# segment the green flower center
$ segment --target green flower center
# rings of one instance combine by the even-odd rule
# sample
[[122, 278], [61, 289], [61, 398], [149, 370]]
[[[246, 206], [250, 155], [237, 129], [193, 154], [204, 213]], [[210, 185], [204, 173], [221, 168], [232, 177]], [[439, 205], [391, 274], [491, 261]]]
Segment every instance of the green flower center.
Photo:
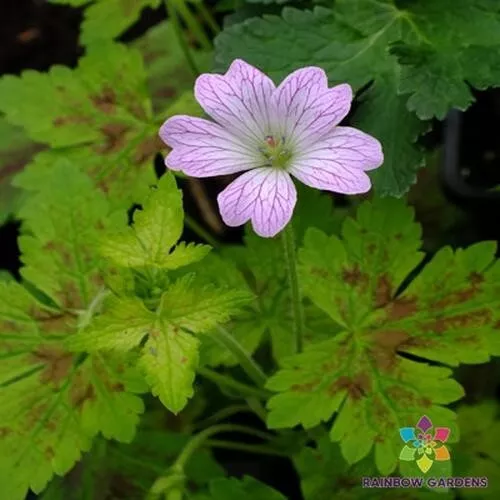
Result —
[[264, 157], [265, 165], [266, 166], [282, 169], [286, 169], [289, 165], [292, 155], [290, 149], [286, 144], [285, 138], [277, 139], [272, 136], [266, 136], [264, 146], [260, 148], [260, 151]]

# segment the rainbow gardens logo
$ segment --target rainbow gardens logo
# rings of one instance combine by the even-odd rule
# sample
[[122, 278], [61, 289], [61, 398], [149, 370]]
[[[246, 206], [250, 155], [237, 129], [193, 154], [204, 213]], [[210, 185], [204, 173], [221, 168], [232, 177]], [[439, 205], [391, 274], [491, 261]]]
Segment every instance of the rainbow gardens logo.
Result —
[[435, 461], [446, 461], [450, 460], [450, 454], [448, 449], [444, 444], [448, 439], [451, 432], [449, 428], [445, 427], [434, 427], [432, 421], [426, 416], [422, 416], [417, 423], [415, 427], [405, 427], [399, 429], [400, 436], [405, 444], [400, 453], [399, 459], [403, 461], [415, 461], [420, 470], [424, 473], [428, 472]]

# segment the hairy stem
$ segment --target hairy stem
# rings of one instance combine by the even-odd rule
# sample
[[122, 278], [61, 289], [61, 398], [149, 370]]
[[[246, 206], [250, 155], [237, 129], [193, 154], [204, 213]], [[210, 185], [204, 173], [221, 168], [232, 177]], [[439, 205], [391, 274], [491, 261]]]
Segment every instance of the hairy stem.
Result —
[[213, 333], [212, 338], [221, 345], [231, 352], [238, 361], [241, 367], [251, 379], [255, 382], [258, 387], [262, 387], [266, 384], [267, 377], [261, 368], [234, 337], [234, 336], [223, 327], [219, 326]]
[[203, 28], [186, 4], [185, 0], [169, 0], [165, 3], [169, 3], [172, 11], [176, 11], [186, 24], [191, 33], [201, 45], [203, 49], [208, 51], [212, 49], [212, 45]]
[[220, 247], [220, 243], [206, 230], [195, 220], [191, 217], [189, 215], [185, 214], [184, 218], [186, 226], [194, 232], [198, 236], [207, 242], [211, 246], [214, 248]]
[[243, 396], [254, 398], [267, 400], [271, 394], [262, 389], [251, 386], [238, 381], [226, 375], [224, 375], [204, 367], [201, 367], [197, 370], [199, 374], [212, 381], [216, 384], [220, 386], [226, 387], [240, 393]]
[[304, 320], [304, 316], [302, 300], [297, 270], [297, 260], [295, 244], [295, 237], [291, 221], [282, 233], [285, 262], [287, 273], [290, 292], [291, 305], [293, 318], [294, 335], [296, 340], [296, 352], [301, 352], [303, 348]]
[[182, 28], [180, 23], [179, 14], [176, 9], [179, 4], [183, 4], [181, 0], [180, 2], [170, 3], [170, 0], [165, 0], [165, 6], [172, 22], [177, 38], [185, 57], [188, 64], [194, 76], [197, 77], [200, 73], [200, 72], [193, 58], [183, 33]]
[[209, 440], [205, 443], [209, 446], [215, 448], [219, 448], [237, 450], [249, 453], [277, 456], [289, 457], [289, 454], [282, 451], [277, 450], [269, 446], [265, 445], [255, 445], [236, 442], [227, 441], [223, 440]]
[[175, 470], [183, 470], [186, 464], [193, 454], [197, 450], [204, 445], [207, 440], [213, 435], [221, 433], [240, 433], [252, 435], [267, 439], [271, 439], [274, 437], [270, 434], [264, 433], [248, 427], [234, 424], [221, 424], [208, 428], [194, 436], [187, 444], [177, 459], [173, 466]]

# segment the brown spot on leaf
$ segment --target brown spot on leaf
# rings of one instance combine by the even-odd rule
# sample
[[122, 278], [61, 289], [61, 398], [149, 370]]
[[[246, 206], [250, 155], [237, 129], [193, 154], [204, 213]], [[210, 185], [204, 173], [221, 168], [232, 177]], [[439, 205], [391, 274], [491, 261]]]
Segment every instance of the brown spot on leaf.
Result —
[[348, 395], [352, 400], [356, 401], [366, 396], [371, 390], [371, 381], [367, 374], [363, 373], [358, 373], [355, 377], [343, 376], [337, 380], [329, 387], [328, 392], [332, 396], [343, 390], [347, 390]]
[[44, 453], [45, 457], [49, 460], [51, 460], [55, 457], [55, 453], [53, 448], [51, 446], [47, 446], [44, 451]]
[[61, 127], [69, 125], [92, 124], [92, 120], [88, 117], [81, 115], [68, 115], [66, 116], [61, 116], [54, 119], [52, 123], [56, 127]]
[[94, 147], [95, 152], [104, 155], [113, 153], [121, 150], [126, 144], [126, 134], [129, 129], [129, 126], [119, 123], [110, 123], [101, 127], [100, 130], [104, 137], [104, 142]]
[[116, 95], [112, 88], [105, 86], [100, 94], [90, 97], [92, 104], [100, 111], [106, 114], [110, 114], [114, 113], [116, 105]]
[[0, 438], [6, 437], [8, 435], [12, 433], [12, 430], [10, 428], [6, 427], [0, 427]]
[[390, 302], [392, 297], [392, 285], [390, 279], [388, 275], [384, 273], [384, 274], [377, 279], [377, 284], [375, 290], [375, 307], [379, 308], [384, 306]]
[[76, 408], [81, 408], [86, 401], [90, 401], [95, 400], [96, 397], [94, 388], [91, 384], [82, 382], [83, 381], [80, 375], [76, 380], [70, 391], [70, 396], [71, 404]]
[[325, 279], [330, 277], [330, 273], [325, 270], [326, 269], [313, 267], [312, 269], [311, 267], [311, 273], [313, 276], [317, 276], [321, 278]]
[[50, 383], [58, 385], [66, 378], [73, 363], [73, 355], [58, 348], [46, 345], [42, 345], [32, 354], [35, 363], [44, 363], [45, 367], [40, 375], [41, 382], [45, 384]]
[[308, 383], [299, 384], [295, 384], [291, 386], [291, 391], [294, 392], [309, 392], [313, 391], [320, 382], [320, 380], [318, 379]]
[[164, 148], [164, 144], [159, 137], [155, 135], [150, 137], [139, 143], [133, 155], [133, 159], [135, 164], [141, 164], [152, 158]]
[[414, 315], [418, 311], [417, 305], [417, 301], [415, 297], [401, 297], [391, 302], [387, 305], [386, 309], [388, 320], [392, 321], [396, 321], [400, 319]]
[[369, 351], [379, 370], [386, 372], [391, 372], [399, 362], [397, 355], [398, 349], [402, 348], [410, 337], [405, 331], [391, 330], [393, 331], [378, 331], [373, 336], [374, 341]]
[[451, 329], [456, 329], [476, 327], [482, 326], [489, 323], [491, 320], [492, 312], [486, 308], [479, 310], [447, 317], [439, 318], [420, 325], [423, 331], [441, 334]]
[[478, 285], [483, 283], [484, 281], [484, 276], [481, 274], [476, 272], [472, 272], [468, 277], [468, 281], [473, 285]]
[[343, 281], [354, 287], [358, 287], [364, 288], [369, 282], [369, 276], [365, 273], [361, 271], [358, 264], [356, 264], [351, 268], [347, 268], [342, 271], [342, 277]]
[[115, 383], [110, 386], [112, 392], [123, 392], [125, 389], [124, 384], [120, 383]]

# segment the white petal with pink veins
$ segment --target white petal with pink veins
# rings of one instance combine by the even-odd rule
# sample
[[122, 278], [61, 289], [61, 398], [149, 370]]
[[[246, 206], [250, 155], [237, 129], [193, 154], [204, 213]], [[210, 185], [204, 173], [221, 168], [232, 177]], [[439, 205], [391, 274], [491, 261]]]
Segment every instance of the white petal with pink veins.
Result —
[[300, 149], [316, 142], [333, 129], [349, 112], [353, 96], [351, 87], [347, 84], [339, 85], [329, 89], [326, 74], [322, 69], [314, 67], [308, 67], [296, 71], [289, 75], [279, 86], [276, 92], [276, 105], [281, 124], [281, 135], [286, 136]]
[[217, 196], [221, 215], [226, 225], [233, 227], [239, 226], [250, 220], [256, 233], [263, 237], [273, 237], [285, 227], [291, 219], [297, 199], [296, 189], [290, 176], [283, 170], [268, 168], [259, 168], [243, 174], [234, 181], [223, 191]]
[[195, 84], [195, 97], [208, 115], [239, 137], [254, 144], [260, 144], [266, 136], [271, 134], [271, 130], [277, 119], [273, 102], [273, 94], [275, 90], [275, 86], [271, 79], [254, 67], [241, 60], [235, 60], [225, 75], [205, 74], [199, 76]]
[[164, 161], [169, 169], [182, 171], [188, 175], [199, 177], [207, 177], [235, 173], [250, 169], [259, 166], [260, 159], [257, 152], [247, 147], [236, 137], [215, 123], [200, 118], [178, 115], [166, 121], [160, 130], [160, 136], [166, 144], [174, 148]]
[[346, 194], [355, 194], [368, 192], [371, 187], [371, 182], [365, 171], [379, 167], [383, 162], [383, 157], [381, 145], [376, 139], [364, 133], [349, 127], [336, 127], [333, 132], [317, 144], [295, 157], [289, 172], [303, 183], [315, 188]]

